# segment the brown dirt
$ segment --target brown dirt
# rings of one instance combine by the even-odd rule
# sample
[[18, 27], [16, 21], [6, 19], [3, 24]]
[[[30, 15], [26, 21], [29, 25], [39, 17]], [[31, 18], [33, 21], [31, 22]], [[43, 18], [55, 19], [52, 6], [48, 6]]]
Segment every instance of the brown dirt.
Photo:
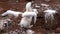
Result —
[[[58, 33], [56, 34], [60, 33], [60, 11], [59, 13], [60, 9], [59, 6], [56, 5], [60, 5], [60, 0], [51, 0], [50, 2], [46, 2], [43, 0], [35, 0], [35, 4], [36, 2], [39, 6], [41, 3], [45, 3], [51, 5], [49, 6], [53, 8], [52, 9], [58, 8], [56, 9], [58, 9], [57, 12], [59, 12], [55, 15], [55, 19], [56, 19], [54, 23], [50, 24], [48, 24], [50, 23], [46, 24], [44, 18], [44, 13], [41, 13], [45, 10], [40, 10], [43, 8], [41, 7], [38, 9], [39, 13], [38, 15], [36, 24], [34, 24], [33, 28], [32, 26], [32, 31], [33, 29], [36, 33], [34, 34], [50, 34], [48, 33], [52, 34], [52, 30], [54, 30], [54, 32]], [[25, 4], [26, 4], [25, 0], [23, 1], [21, 0], [20, 2], [16, 3], [15, 1], [11, 2], [8, 2], [7, 0], [5, 1], [1, 1], [0, 4], [0, 14], [4, 12], [9, 9], [10, 9], [23, 12], [25, 11]], [[14, 18], [10, 16], [9, 18], [13, 20], [13, 25], [9, 27], [8, 31], [9, 30], [10, 31], [13, 30], [11, 31], [18, 29], [19, 27], [17, 24], [20, 22], [21, 18], [21, 16], [17, 17], [19, 18]], [[3, 30], [2, 31], [0, 34], [4, 32], [5, 31], [7, 31], [5, 29]], [[53, 24], [56, 23], [58, 24]], [[1, 18], [2, 18], [2, 17], [1, 16]]]

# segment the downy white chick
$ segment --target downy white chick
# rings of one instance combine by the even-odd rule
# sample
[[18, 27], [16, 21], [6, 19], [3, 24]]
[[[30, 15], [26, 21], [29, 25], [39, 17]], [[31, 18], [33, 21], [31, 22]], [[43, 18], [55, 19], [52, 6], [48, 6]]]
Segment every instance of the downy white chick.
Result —
[[31, 5], [32, 3], [33, 2], [28, 2], [26, 5], [26, 11], [22, 14], [22, 18], [20, 24], [18, 24], [22, 27], [26, 28], [30, 28], [34, 25], [30, 25], [32, 21], [32, 17], [34, 17], [34, 24], [36, 22], [37, 14], [38, 14], [37, 9], [32, 9]]
[[54, 14], [58, 13], [55, 11], [57, 10], [54, 10], [48, 9], [44, 11], [45, 15], [45, 20], [47, 24], [48, 19], [52, 20], [51, 21], [51, 23], [54, 19]]
[[33, 26], [31, 25], [30, 25], [32, 21], [32, 17], [34, 16], [34, 23], [36, 23], [37, 16], [38, 12], [37, 13], [36, 9], [32, 9], [34, 10], [31, 12], [25, 12], [22, 14], [22, 18], [20, 24], [21, 27], [30, 28]]

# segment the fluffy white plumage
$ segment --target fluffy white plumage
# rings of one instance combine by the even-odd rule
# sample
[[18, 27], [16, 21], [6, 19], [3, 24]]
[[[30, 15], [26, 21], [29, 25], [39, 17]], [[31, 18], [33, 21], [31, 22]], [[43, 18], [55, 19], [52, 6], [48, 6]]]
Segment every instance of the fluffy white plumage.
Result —
[[45, 10], [44, 12], [51, 13], [57, 13], [56, 10], [47, 9], [49, 10]]
[[26, 5], [26, 9], [29, 9], [31, 6], [32, 2], [28, 2]]
[[31, 6], [32, 2], [28, 2], [26, 5], [26, 11], [30, 11], [31, 13], [32, 7]]
[[31, 24], [32, 17], [34, 16], [34, 22], [35, 24], [37, 17], [37, 13], [38, 13], [35, 9], [31, 12], [25, 12], [22, 14], [22, 18], [20, 24], [21, 27], [30, 28], [31, 27], [30, 23]]
[[51, 22], [52, 23], [54, 19], [54, 14], [58, 13], [55, 11], [57, 10], [53, 10], [49, 9], [44, 11], [45, 15], [45, 22], [47, 23], [49, 19]]
[[37, 15], [38, 13], [37, 9], [33, 9], [33, 13], [34, 11]]
[[16, 17], [18, 17], [20, 13], [21, 15], [22, 13], [23, 12], [18, 12], [10, 10], [7, 10], [7, 11], [0, 15], [5, 16], [9, 14], [10, 14]]
[[29, 17], [33, 17], [34, 15], [34, 24], [36, 21], [38, 12], [37, 9], [33, 9], [33, 11], [31, 12], [26, 12], [22, 14], [22, 17], [26, 17], [24, 16]]
[[30, 28], [34, 25], [30, 25], [32, 21], [32, 17], [34, 16], [34, 24], [36, 22], [37, 14], [38, 14], [37, 9], [32, 9], [31, 5], [32, 3], [33, 2], [28, 2], [26, 5], [26, 13], [25, 11], [22, 15], [22, 18], [20, 24], [19, 24], [21, 27]]

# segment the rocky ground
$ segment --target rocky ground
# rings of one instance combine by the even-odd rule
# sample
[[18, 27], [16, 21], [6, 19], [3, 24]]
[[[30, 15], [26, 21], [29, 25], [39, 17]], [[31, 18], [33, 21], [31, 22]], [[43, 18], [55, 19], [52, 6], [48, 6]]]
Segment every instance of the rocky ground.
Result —
[[[41, 7], [37, 8], [39, 12], [37, 19], [37, 20], [36, 24], [32, 24], [35, 25], [30, 29], [32, 30], [36, 33], [34, 34], [60, 34], [60, 3], [59, 2], [60, 0], [52, 0], [48, 2], [47, 2], [43, 0], [35, 0], [35, 3]], [[7, 26], [3, 29], [0, 31], [0, 34], [4, 34], [2, 33], [7, 34], [20, 34], [19, 26], [17, 24], [20, 22], [21, 18], [21, 14], [18, 18], [14, 18], [14, 16], [10, 15], [6, 17], [2, 17], [0, 16], [1, 19], [0, 20], [4, 20], [1, 18], [7, 19], [8, 18], [12, 20], [11, 26], [10, 24], [7, 28]], [[5, 11], [9, 9], [23, 12], [25, 11], [25, 6], [26, 2], [17, 2], [19, 3], [13, 2], [0, 2], [0, 14], [4, 13]], [[44, 15], [43, 11], [47, 9], [48, 8], [46, 8], [43, 6], [41, 6], [42, 2], [44, 4], [48, 4], [49, 5], [48, 9], [49, 8], [56, 10], [57, 10], [58, 13], [55, 15], [55, 20], [51, 25], [50, 22], [46, 24], [45, 22]], [[8, 32], [10, 33], [5, 33]]]

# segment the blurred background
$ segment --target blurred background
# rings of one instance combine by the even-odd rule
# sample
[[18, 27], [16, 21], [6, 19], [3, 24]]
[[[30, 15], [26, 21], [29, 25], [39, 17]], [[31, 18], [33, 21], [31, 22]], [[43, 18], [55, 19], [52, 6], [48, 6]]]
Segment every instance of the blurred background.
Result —
[[[39, 13], [38, 14], [37, 20], [36, 24], [32, 24], [35, 25], [31, 28], [34, 32], [35, 30], [35, 34], [59, 34], [60, 32], [60, 0], [0, 0], [0, 14], [4, 13], [5, 12], [10, 9], [13, 10], [23, 12], [25, 11], [25, 6], [27, 2], [34, 1], [34, 3], [38, 5], [39, 6], [41, 6], [37, 8]], [[49, 5], [48, 9], [49, 8], [57, 11], [57, 14], [53, 15], [56, 16], [54, 18], [56, 19], [52, 22], [54, 23], [47, 22], [49, 23], [45, 23], [45, 20], [43, 11], [47, 9], [47, 8], [46, 8], [40, 4], [45, 4]], [[8, 27], [8, 30], [7, 27], [0, 31], [0, 34], [1, 34], [5, 33], [6, 34], [5, 32], [16, 31], [17, 30], [18, 31], [19, 30], [19, 26], [17, 25], [20, 21], [21, 20], [21, 16], [20, 16], [17, 18], [13, 18], [13, 16], [9, 15], [11, 16], [9, 16], [5, 18], [10, 18], [12, 21], [13, 19], [13, 21], [12, 25]], [[4, 20], [2, 18], [4, 17], [0, 17], [1, 19], [0, 20]]]

